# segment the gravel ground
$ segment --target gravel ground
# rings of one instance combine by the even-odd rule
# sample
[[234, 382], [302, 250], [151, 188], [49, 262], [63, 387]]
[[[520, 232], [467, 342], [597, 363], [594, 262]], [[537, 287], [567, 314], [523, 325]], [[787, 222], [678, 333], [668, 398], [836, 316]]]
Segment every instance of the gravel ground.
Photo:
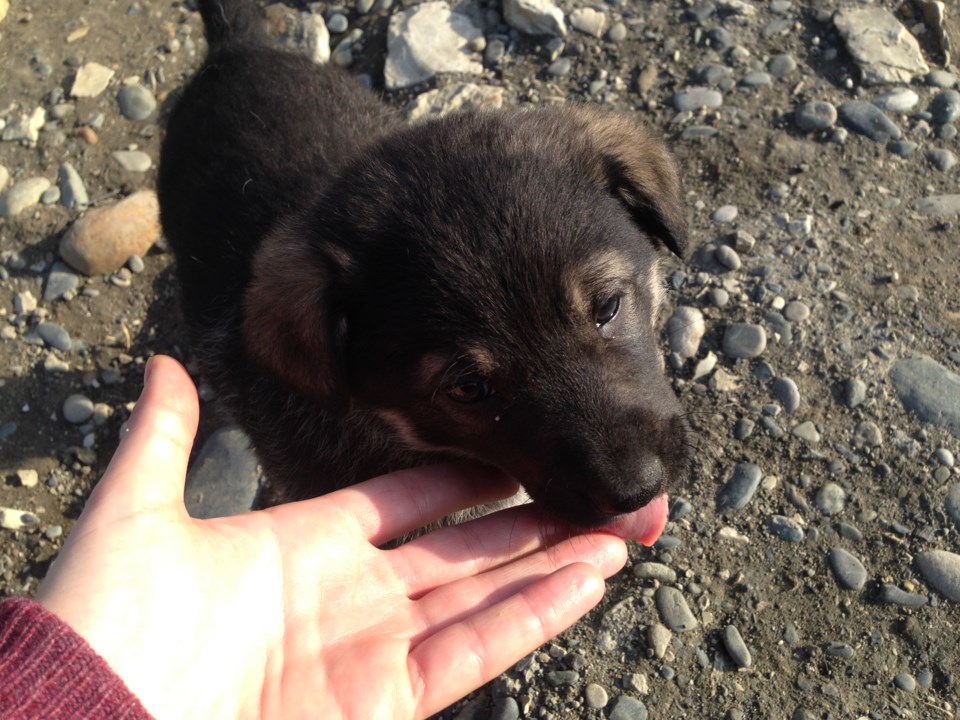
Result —
[[[352, 2], [270, 10], [275, 34], [321, 59], [331, 52], [400, 107], [420, 96], [415, 115], [462, 101], [491, 106], [585, 100], [637, 112], [672, 141], [684, 169], [694, 257], [667, 277], [674, 311], [665, 313], [664, 349], [674, 381], [701, 439], [691, 483], [676, 493], [666, 534], [654, 549], [633, 547], [630, 566], [610, 582], [604, 603], [575, 627], [442, 716], [453, 718], [953, 718], [960, 694], [960, 469], [960, 324], [957, 137], [960, 97], [942, 40], [956, 40], [960, 14], [949, 4], [942, 24], [908, 2], [839, 3], [825, 0], [679, 2], [562, 0], [539, 14], [493, 0], [460, 5], [453, 20], [434, 6], [417, 8], [446, 23], [432, 38], [462, 29], [452, 74], [394, 65], [401, 43], [416, 43], [415, 3]], [[189, 363], [164, 241], [157, 240], [150, 191], [169, 102], [201, 58], [204, 45], [197, 12], [178, 0], [64, 0], [46, 3], [0, 2], [0, 203], [0, 596], [34, 591], [110, 455], [139, 387], [143, 362], [153, 353], [169, 353]], [[100, 258], [84, 239], [111, 236], [113, 257]], [[203, 439], [220, 424], [205, 402]], [[887, 59], [869, 55], [883, 45]]]

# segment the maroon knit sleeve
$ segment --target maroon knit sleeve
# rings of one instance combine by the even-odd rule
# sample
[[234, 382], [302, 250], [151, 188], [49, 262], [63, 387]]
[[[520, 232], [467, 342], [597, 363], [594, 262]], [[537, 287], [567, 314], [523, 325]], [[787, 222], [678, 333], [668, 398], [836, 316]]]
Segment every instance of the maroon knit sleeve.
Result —
[[121, 720], [147, 720], [151, 717], [121, 680], [87, 642], [56, 616], [32, 599], [17, 597], [0, 602], [0, 718], [7, 720], [106, 718]]

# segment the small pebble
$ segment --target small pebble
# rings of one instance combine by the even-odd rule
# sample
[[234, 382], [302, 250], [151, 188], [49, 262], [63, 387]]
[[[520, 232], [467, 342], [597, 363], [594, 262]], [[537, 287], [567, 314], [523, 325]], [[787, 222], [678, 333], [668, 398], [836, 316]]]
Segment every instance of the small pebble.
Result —
[[572, 670], [559, 670], [546, 673], [546, 678], [549, 684], [553, 687], [559, 687], [571, 685], [575, 685], [580, 679], [580, 674]]
[[862, 590], [867, 580], [867, 571], [859, 559], [843, 548], [835, 547], [830, 549], [829, 561], [836, 578], [842, 588], [853, 590]]
[[63, 352], [67, 352], [71, 349], [73, 344], [70, 335], [64, 328], [57, 324], [50, 322], [42, 322], [37, 325], [36, 329], [37, 333], [40, 337], [47, 345]]
[[884, 584], [881, 588], [878, 598], [880, 602], [899, 605], [909, 607], [920, 607], [926, 605], [928, 601], [927, 596], [908, 592], [892, 584]]
[[704, 108], [709, 109], [715, 109], [721, 106], [723, 102], [723, 95], [718, 91], [710, 88], [700, 87], [694, 87], [678, 93], [674, 95], [673, 100], [674, 109], [680, 112], [696, 112]]
[[795, 71], [797, 67], [797, 62], [791, 55], [785, 54], [779, 54], [772, 56], [767, 65], [768, 72], [773, 76], [779, 78], [787, 77]]
[[831, 657], [835, 657], [845, 659], [851, 659], [855, 654], [854, 648], [845, 643], [835, 641], [828, 644], [824, 650], [825, 654]]
[[895, 676], [894, 681], [895, 686], [901, 690], [911, 693], [916, 690], [917, 683], [913, 676], [905, 672], [901, 672]]
[[600, 684], [592, 683], [585, 688], [584, 695], [586, 704], [589, 708], [596, 709], [603, 709], [608, 703], [609, 699], [606, 691]]
[[638, 562], [633, 567], [633, 573], [635, 577], [643, 579], [649, 579], [656, 580], [662, 583], [668, 584], [676, 582], [677, 578], [676, 571], [664, 564], [653, 562]]
[[781, 515], [771, 515], [768, 519], [767, 526], [769, 531], [777, 537], [785, 541], [797, 543], [802, 542], [805, 536], [804, 530], [798, 523], [791, 519]]
[[0, 507], [0, 527], [9, 530], [35, 529], [40, 523], [39, 517], [31, 512], [14, 508]]
[[798, 323], [805, 321], [810, 315], [810, 309], [804, 302], [794, 300], [786, 304], [783, 311], [784, 316], [789, 322]]
[[662, 586], [655, 592], [655, 602], [661, 618], [666, 626], [675, 632], [685, 632], [697, 627], [698, 622], [689, 607], [683, 595], [678, 589], [668, 586]]
[[710, 302], [714, 307], [721, 308], [725, 307], [729, 302], [729, 294], [724, 288], [711, 288], [708, 294]]
[[139, 84], [133, 84], [122, 87], [118, 94], [117, 99], [121, 112], [128, 120], [141, 121], [150, 117], [156, 109], [157, 103], [155, 98], [149, 89]]
[[839, 109], [839, 116], [848, 128], [877, 142], [886, 142], [900, 139], [902, 132], [898, 126], [884, 114], [882, 110], [872, 103], [858, 100], [851, 100], [841, 105]]
[[948, 468], [954, 467], [955, 463], [955, 458], [953, 453], [949, 449], [941, 447], [936, 450], [933, 455], [933, 459], [941, 465]]
[[712, 220], [717, 223], [724, 224], [732, 222], [738, 215], [738, 208], [734, 205], [723, 205], [715, 210], [711, 215]]
[[941, 92], [936, 95], [930, 105], [930, 112], [935, 122], [942, 124], [952, 123], [960, 117], [960, 91], [949, 89]]
[[111, 156], [120, 167], [129, 172], [143, 173], [149, 170], [152, 166], [152, 159], [146, 152], [135, 150], [120, 150], [112, 153]]
[[39, 203], [43, 194], [51, 185], [50, 181], [43, 177], [31, 177], [17, 182], [0, 195], [0, 216], [7, 217], [14, 217]]
[[793, 435], [810, 444], [816, 444], [820, 442], [821, 438], [820, 434], [815, 425], [812, 421], [806, 421], [799, 424], [791, 431]]
[[858, 378], [854, 378], [847, 381], [845, 387], [845, 401], [848, 408], [854, 408], [860, 405], [865, 401], [867, 388], [865, 382]]
[[759, 466], [751, 463], [739, 463], [735, 466], [732, 476], [720, 489], [717, 494], [717, 511], [722, 512], [741, 509], [747, 505], [752, 498], [762, 478], [762, 472]]
[[331, 33], [340, 34], [346, 32], [349, 26], [348, 20], [342, 13], [333, 13], [326, 22], [326, 27]]
[[823, 485], [818, 491], [815, 498], [815, 502], [819, 510], [826, 515], [834, 515], [843, 511], [845, 506], [846, 497], [846, 493], [843, 488], [835, 483], [829, 482]]
[[781, 377], [776, 380], [772, 387], [772, 392], [775, 398], [782, 404], [784, 409], [788, 415], [793, 415], [800, 406], [801, 398], [796, 382], [789, 378]]
[[63, 535], [63, 528], [59, 525], [53, 525], [44, 530], [44, 536], [49, 540], [55, 540]]
[[127, 262], [127, 267], [131, 273], [138, 274], [145, 270], [145, 264], [142, 258], [138, 255], [132, 255]]
[[727, 625], [723, 632], [723, 640], [724, 646], [733, 661], [741, 668], [749, 668], [752, 664], [752, 656], [745, 644], [739, 631], [734, 625]]
[[812, 101], [803, 104], [797, 108], [794, 114], [794, 120], [799, 129], [805, 132], [813, 132], [832, 128], [836, 123], [838, 115], [837, 110], [831, 103], [823, 101]]
[[666, 329], [670, 349], [684, 359], [694, 357], [698, 352], [699, 346], [706, 329], [703, 314], [699, 309], [686, 306], [681, 306], [676, 309], [667, 322]]
[[720, 245], [715, 251], [715, 258], [721, 265], [730, 270], [735, 271], [740, 269], [742, 262], [738, 254], [732, 247], [725, 245]]
[[886, 112], [901, 114], [907, 113], [915, 107], [919, 101], [919, 95], [910, 88], [900, 87], [883, 93], [873, 100], [873, 104], [882, 110]]
[[617, 700], [609, 716], [609, 720], [648, 720], [648, 711], [645, 705], [639, 700], [630, 696], [625, 695], [621, 695]]
[[45, 190], [40, 197], [41, 204], [46, 205], [52, 205], [59, 202], [61, 193], [59, 186], [53, 185]]
[[653, 650], [654, 656], [658, 659], [662, 659], [669, 647], [672, 637], [672, 633], [667, 627], [660, 623], [654, 623], [647, 628], [647, 644], [649, 648]]
[[15, 472], [21, 487], [32, 488], [37, 486], [39, 482], [39, 475], [37, 471], [32, 469], [20, 469]]
[[626, 39], [628, 33], [626, 25], [622, 22], [616, 22], [607, 33], [607, 37], [611, 42], [618, 43]]
[[931, 148], [926, 151], [926, 158], [934, 168], [942, 172], [946, 172], [952, 169], [957, 163], [957, 156], [951, 150], [940, 148]]
[[73, 424], [80, 424], [85, 422], [91, 418], [94, 412], [94, 404], [90, 399], [81, 394], [72, 394], [65, 399], [62, 408], [62, 412], [64, 419]]
[[82, 179], [74, 167], [69, 163], [62, 163], [58, 170], [58, 180], [60, 191], [60, 203], [69, 210], [82, 210], [86, 208], [89, 202], [88, 194]]
[[566, 75], [570, 71], [572, 63], [570, 58], [566, 57], [559, 58], [548, 66], [547, 71], [548, 75], [555, 77], [560, 77]]
[[766, 348], [766, 334], [762, 326], [748, 323], [735, 323], [728, 326], [723, 337], [723, 352], [730, 358], [750, 358], [757, 357], [763, 353]]
[[854, 431], [853, 442], [856, 447], [861, 448], [865, 447], [868, 448], [881, 447], [883, 443], [882, 433], [876, 423], [869, 421], [863, 421], [856, 426]]
[[944, 504], [946, 512], [960, 530], [960, 483], [951, 486], [947, 491]]

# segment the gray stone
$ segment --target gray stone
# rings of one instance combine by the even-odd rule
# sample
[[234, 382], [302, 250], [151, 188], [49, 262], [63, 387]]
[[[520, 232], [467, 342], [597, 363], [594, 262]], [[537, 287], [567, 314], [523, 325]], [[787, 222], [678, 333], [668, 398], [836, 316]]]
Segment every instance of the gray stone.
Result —
[[46, 110], [42, 107], [37, 107], [33, 112], [28, 114], [24, 113], [15, 121], [9, 123], [6, 127], [2, 127], [1, 140], [11, 142], [23, 142], [31, 147], [35, 146], [39, 138], [39, 132], [43, 127], [46, 121]]
[[680, 306], [672, 314], [666, 325], [666, 331], [671, 351], [676, 353], [682, 358], [691, 358], [697, 354], [701, 340], [705, 332], [706, 328], [702, 312], [696, 308], [685, 306]]
[[778, 54], [770, 58], [767, 65], [768, 72], [775, 77], [780, 78], [787, 77], [795, 71], [797, 67], [797, 62], [790, 54]]
[[886, 142], [900, 139], [902, 135], [900, 128], [875, 105], [866, 101], [851, 100], [839, 106], [839, 117], [848, 128], [877, 142]]
[[930, 112], [935, 122], [943, 124], [951, 123], [960, 117], [960, 93], [956, 90], [951, 89], [942, 91], [935, 96], [930, 105]]
[[47, 277], [46, 284], [44, 288], [43, 296], [44, 302], [53, 302], [75, 292], [79, 285], [79, 277], [64, 263], [58, 261], [53, 264], [50, 272]]
[[960, 555], [942, 550], [930, 550], [917, 555], [914, 562], [919, 573], [929, 585], [950, 600], [954, 602], [960, 602]]
[[727, 625], [724, 629], [722, 637], [725, 649], [733, 661], [741, 668], [749, 668], [752, 664], [752, 657], [750, 652], [743, 640], [739, 630], [733, 625]]
[[569, 57], [561, 57], [550, 64], [547, 68], [547, 73], [552, 77], [562, 77], [569, 73], [573, 63]]
[[567, 31], [563, 11], [549, 0], [504, 0], [503, 6], [504, 18], [508, 25], [524, 33], [535, 35], [551, 35], [561, 37], [565, 36]]
[[864, 381], [858, 378], [847, 379], [845, 386], [845, 402], [848, 408], [854, 408], [862, 404], [866, 399], [866, 395], [867, 387]]
[[780, 401], [788, 415], [793, 415], [800, 406], [801, 398], [796, 382], [789, 378], [781, 377], [776, 380], [772, 387], [773, 396]]
[[908, 140], [901, 140], [892, 142], [888, 145], [888, 149], [891, 153], [901, 157], [908, 157], [914, 153], [918, 147], [918, 143]]
[[847, 644], [839, 641], [835, 641], [829, 643], [824, 649], [826, 656], [846, 659], [854, 658], [855, 652], [854, 648]]
[[655, 592], [655, 602], [663, 623], [674, 632], [685, 632], [697, 627], [698, 622], [689, 607], [683, 595], [678, 589], [668, 586], [662, 586]]
[[946, 494], [944, 503], [946, 512], [960, 530], [960, 483], [951, 486], [948, 490]]
[[826, 515], [836, 515], [844, 510], [846, 498], [846, 493], [843, 488], [835, 483], [829, 482], [823, 485], [818, 491], [815, 498], [815, 502], [819, 510]]
[[131, 84], [121, 88], [116, 98], [122, 114], [128, 119], [136, 121], [147, 120], [157, 108], [157, 102], [151, 91], [143, 85], [137, 84]]
[[873, 104], [885, 112], [900, 114], [906, 113], [913, 109], [919, 102], [919, 97], [917, 93], [911, 89], [906, 87], [899, 87], [881, 94], [873, 100]]
[[25, 210], [39, 203], [42, 195], [51, 185], [50, 181], [43, 177], [31, 177], [17, 182], [0, 195], [0, 216], [7, 217], [13, 217], [20, 214]]
[[626, 25], [622, 22], [616, 22], [608, 32], [607, 35], [608, 40], [615, 43], [619, 43], [627, 38], [628, 32]]
[[830, 565], [840, 586], [845, 589], [860, 590], [865, 586], [867, 579], [867, 571], [859, 559], [845, 549], [839, 547], [835, 547], [830, 549], [829, 558]]
[[82, 179], [79, 174], [70, 163], [66, 162], [60, 165], [58, 171], [58, 182], [61, 193], [60, 201], [63, 206], [70, 210], [84, 210], [89, 203], [88, 195]]
[[951, 150], [943, 148], [929, 148], [926, 152], [927, 159], [934, 168], [942, 172], [947, 172], [957, 165], [957, 157]]
[[720, 107], [723, 102], [723, 95], [718, 91], [710, 88], [702, 87], [691, 87], [674, 95], [673, 100], [674, 108], [679, 112], [696, 112], [704, 108], [709, 109], [715, 109]]
[[901, 401], [906, 408], [914, 413], [923, 421], [943, 426], [952, 432], [956, 437], [960, 437], [960, 377], [926, 355], [899, 360], [895, 363], [890, 372], [891, 378]]
[[949, 449], [942, 447], [936, 449], [933, 455], [933, 458], [936, 462], [945, 467], [950, 468], [954, 467], [955, 463], [955, 456]]
[[653, 623], [647, 629], [647, 645], [653, 651], [654, 655], [657, 659], [663, 659], [672, 639], [672, 633], [666, 626], [660, 623]]
[[742, 77], [738, 83], [739, 86], [749, 88], [753, 88], [764, 87], [770, 85], [772, 81], [771, 77], [768, 73], [758, 71], [749, 73]]
[[736, 219], [739, 213], [737, 205], [727, 204], [716, 209], [711, 215], [711, 219], [715, 222], [723, 224], [729, 223]]
[[72, 83], [70, 93], [72, 97], [82, 98], [95, 97], [99, 95], [105, 90], [114, 74], [114, 71], [95, 62], [89, 62], [79, 68]]
[[881, 447], [883, 443], [882, 433], [878, 425], [872, 421], [862, 421], [854, 428], [853, 441], [854, 445], [859, 448], [868, 448]]
[[250, 447], [248, 438], [238, 428], [226, 427], [215, 431], [206, 442], [191, 467], [186, 480], [185, 501], [189, 514], [193, 517], [203, 519], [241, 514], [252, 509], [259, 487], [260, 478], [256, 459]]
[[152, 158], [145, 152], [137, 150], [122, 150], [113, 152], [111, 156], [116, 163], [126, 171], [140, 173], [145, 172], [152, 167]]
[[767, 523], [768, 530], [777, 537], [783, 540], [790, 542], [798, 543], [803, 541], [805, 534], [803, 528], [795, 521], [785, 516], [775, 514], [770, 516]]
[[899, 605], [907, 607], [920, 607], [927, 604], [928, 598], [924, 595], [908, 592], [892, 584], [884, 584], [881, 588], [878, 598], [880, 602]]
[[608, 18], [606, 14], [591, 7], [580, 7], [572, 11], [569, 18], [571, 26], [579, 31], [597, 38], [601, 37], [606, 30], [608, 23]]
[[907, 672], [901, 672], [896, 675], [894, 679], [894, 685], [901, 690], [913, 693], [916, 689], [917, 684], [915, 678]]
[[37, 300], [29, 290], [21, 292], [14, 295], [14, 309], [17, 315], [21, 316], [28, 315], [36, 311], [37, 307]]
[[929, 68], [924, 59], [916, 38], [887, 10], [879, 8], [856, 8], [838, 11], [834, 16], [834, 24], [845, 42], [848, 51], [860, 68], [863, 85], [873, 85], [891, 83], [909, 83], [915, 75], [927, 73]]
[[798, 128], [805, 132], [813, 132], [832, 128], [836, 123], [838, 115], [836, 107], [831, 103], [824, 101], [810, 101], [799, 106], [794, 113], [794, 120]]
[[441, 117], [453, 112], [471, 111], [502, 108], [505, 100], [503, 88], [492, 86], [484, 86], [468, 83], [455, 83], [419, 95], [407, 104], [404, 111], [409, 122], [416, 122], [430, 118]]
[[41, 205], [52, 205], [56, 203], [60, 200], [60, 188], [54, 185], [48, 188], [42, 194], [40, 198]]
[[47, 345], [63, 352], [67, 352], [71, 349], [73, 344], [68, 331], [59, 325], [52, 322], [41, 322], [36, 326], [36, 331], [39, 336]]
[[793, 323], [799, 323], [804, 321], [810, 317], [810, 309], [804, 302], [794, 300], [790, 302], [784, 307], [783, 314], [786, 319]]
[[609, 716], [609, 720], [648, 720], [648, 711], [644, 703], [637, 699], [627, 695], [621, 695], [617, 700]]
[[480, 54], [471, 50], [471, 44], [483, 35], [481, 30], [475, 26], [469, 16], [451, 11], [447, 2], [435, 0], [417, 5], [392, 16], [389, 25], [387, 41], [387, 58], [384, 73], [386, 88], [393, 90], [406, 87], [428, 80], [441, 72], [454, 72], [480, 75], [483, 70]]
[[746, 506], [752, 498], [762, 478], [762, 472], [759, 466], [751, 463], [738, 463], [735, 467], [731, 477], [718, 491], [716, 501], [718, 512], [726, 512], [732, 510], [739, 510]]
[[90, 399], [81, 394], [72, 394], [65, 399], [62, 406], [62, 415], [67, 422], [74, 424], [80, 424], [85, 422], [93, 416], [94, 410], [94, 404]]
[[580, 675], [577, 671], [571, 670], [560, 670], [546, 673], [546, 678], [549, 684], [554, 687], [561, 687], [575, 685], [580, 679]]
[[709, 63], [692, 69], [690, 77], [692, 82], [698, 85], [716, 85], [731, 75], [731, 71], [728, 67], [714, 63]]
[[677, 576], [675, 571], [668, 566], [660, 563], [652, 562], [641, 562], [633, 565], [633, 573], [635, 577], [643, 579], [652, 579], [667, 584], [676, 582]]
[[917, 201], [915, 206], [918, 212], [924, 215], [932, 217], [943, 217], [960, 213], [960, 194], [948, 194], [944, 195], [928, 196]]
[[729, 270], [735, 271], [740, 269], [742, 262], [736, 251], [728, 245], [721, 245], [715, 249], [715, 257], [718, 263]]
[[766, 348], [766, 334], [762, 326], [749, 323], [735, 323], [728, 326], [724, 334], [722, 343], [723, 351], [730, 358], [750, 358], [757, 357], [763, 353]]
[[326, 26], [331, 33], [340, 34], [346, 32], [349, 26], [347, 17], [340, 13], [335, 13], [330, 16], [326, 23]]

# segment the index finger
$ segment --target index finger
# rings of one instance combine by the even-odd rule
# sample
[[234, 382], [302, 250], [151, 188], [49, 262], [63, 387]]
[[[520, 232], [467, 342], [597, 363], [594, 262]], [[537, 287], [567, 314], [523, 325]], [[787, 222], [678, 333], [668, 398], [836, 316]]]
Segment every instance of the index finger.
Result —
[[354, 518], [366, 538], [374, 545], [380, 545], [433, 522], [462, 509], [510, 497], [517, 492], [518, 486], [515, 480], [492, 468], [464, 462], [445, 464], [398, 471], [338, 491], [326, 499], [333, 500]]

